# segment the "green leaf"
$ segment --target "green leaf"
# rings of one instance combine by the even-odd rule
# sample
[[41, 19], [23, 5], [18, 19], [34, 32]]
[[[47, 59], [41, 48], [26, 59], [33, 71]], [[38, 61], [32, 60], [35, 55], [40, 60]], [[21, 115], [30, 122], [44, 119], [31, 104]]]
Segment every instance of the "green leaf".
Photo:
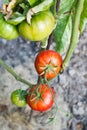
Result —
[[58, 14], [59, 16], [67, 12], [71, 11], [72, 6], [74, 6], [74, 4], [75, 0], [61, 0], [59, 9]]
[[81, 15], [80, 24], [80, 32], [82, 33], [87, 23], [87, 0], [85, 0], [84, 3], [84, 7]]
[[58, 14], [58, 18], [57, 22], [58, 20], [57, 24], [56, 28], [55, 28], [53, 33], [55, 42], [56, 42], [56, 45], [55, 50], [61, 53], [65, 52], [68, 47], [68, 46], [70, 42], [71, 33], [72, 29], [72, 21], [71, 14], [73, 13], [71, 13], [75, 3], [75, 0], [61, 0], [60, 3]]
[[40, 3], [42, 1], [40, 0], [28, 0], [29, 3], [31, 7], [36, 5]]
[[38, 13], [38, 12], [47, 10], [53, 5], [54, 1], [55, 0], [51, 0], [47, 1], [49, 0], [45, 0], [39, 4], [36, 6], [35, 6], [32, 8], [33, 12]]
[[61, 53], [62, 53], [66, 51], [70, 42], [71, 35], [72, 25], [72, 19], [71, 15], [67, 15], [63, 17], [58, 20], [58, 24], [57, 24], [56, 28], [53, 33], [55, 42], [56, 42], [56, 45], [55, 50]]
[[27, 4], [23, 3], [19, 4], [19, 5], [24, 11], [23, 10], [23, 15], [27, 16], [26, 15], [27, 13], [30, 8]]
[[18, 12], [14, 12], [16, 13], [13, 13], [9, 19], [8, 18], [7, 22], [14, 25], [17, 25], [22, 22], [25, 18], [25, 16]]
[[9, 0], [4, 0], [3, 2], [4, 4], [8, 4], [9, 2]]

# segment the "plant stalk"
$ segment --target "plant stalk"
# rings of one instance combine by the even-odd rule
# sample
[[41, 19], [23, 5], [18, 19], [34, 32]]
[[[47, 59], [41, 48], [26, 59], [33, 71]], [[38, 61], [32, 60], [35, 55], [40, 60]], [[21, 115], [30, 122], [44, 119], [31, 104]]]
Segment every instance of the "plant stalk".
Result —
[[[54, 12], [55, 20], [57, 17], [59, 8], [60, 2], [60, 0], [55, 0], [54, 3]], [[48, 43], [46, 49], [47, 50], [49, 50], [50, 46], [53, 41], [53, 32], [52, 32], [49, 37], [48, 39]]]
[[8, 66], [0, 59], [0, 65], [1, 65], [13, 76], [16, 80], [21, 82], [31, 87], [32, 87], [33, 84], [32, 84], [26, 80], [22, 78], [18, 75]]
[[46, 48], [48, 44], [48, 38], [45, 38], [45, 39], [41, 41], [41, 51], [44, 50], [46, 50]]
[[72, 28], [72, 32], [70, 44], [68, 49], [67, 53], [63, 62], [63, 69], [64, 69], [68, 66], [69, 62], [74, 50], [77, 43], [78, 43], [79, 35], [79, 30], [80, 18], [83, 8], [84, 0], [77, 0], [76, 5], [77, 5], [75, 9], [75, 13], [74, 16], [75, 14], [73, 21]]

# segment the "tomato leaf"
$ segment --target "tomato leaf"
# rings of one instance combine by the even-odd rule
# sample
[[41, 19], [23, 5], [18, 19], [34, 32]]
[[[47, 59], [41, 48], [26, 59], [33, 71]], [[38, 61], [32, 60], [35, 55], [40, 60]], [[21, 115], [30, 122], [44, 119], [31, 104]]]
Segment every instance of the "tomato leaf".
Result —
[[83, 29], [84, 31], [85, 26], [87, 23], [87, 0], [85, 0], [84, 3], [84, 7], [81, 15], [80, 24], [80, 31], [82, 34]]
[[67, 48], [70, 42], [71, 33], [72, 27], [72, 20], [71, 15], [68, 15], [64, 16], [65, 17], [59, 19], [58, 22], [56, 29], [54, 31], [54, 39], [56, 43], [56, 45], [55, 50], [61, 53], [65, 51], [66, 51]]
[[65, 52], [68, 47], [68, 46], [70, 42], [71, 33], [72, 27], [72, 21], [71, 12], [74, 5], [75, 0], [71, 0], [73, 1], [69, 0], [68, 1], [66, 0], [61, 0], [59, 9], [58, 14], [58, 20], [56, 28], [55, 28], [53, 33], [55, 42], [56, 42], [56, 45], [55, 50], [61, 53]]
[[8, 18], [7, 22], [14, 25], [17, 25], [22, 22], [25, 18], [25, 16], [18, 12], [14, 12], [16, 13], [13, 13], [9, 19]]
[[9, 0], [4, 0], [3, 2], [4, 4], [8, 4], [9, 2]]
[[36, 5], [42, 1], [39, 0], [28, 0], [28, 1], [31, 7], [32, 6]]
[[23, 15], [26, 15], [29, 9], [30, 9], [29, 5], [25, 3], [22, 3], [18, 5], [25, 11], [23, 11]]
[[75, 0], [61, 0], [59, 9], [58, 14], [59, 16], [67, 12], [70, 12], [72, 7], [73, 5], [74, 7], [74, 4]]

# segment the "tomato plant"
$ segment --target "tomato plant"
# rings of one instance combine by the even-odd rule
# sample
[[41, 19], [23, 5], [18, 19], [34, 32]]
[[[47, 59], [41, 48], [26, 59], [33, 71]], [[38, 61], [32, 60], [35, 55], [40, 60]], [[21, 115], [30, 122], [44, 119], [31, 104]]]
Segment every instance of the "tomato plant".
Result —
[[45, 51], [41, 51], [36, 57], [35, 62], [35, 66], [36, 70], [40, 76], [45, 77], [47, 77], [45, 78], [49, 80], [55, 77], [60, 71], [62, 63], [62, 58], [59, 53], [58, 53], [53, 50], [43, 50]]
[[[40, 46], [41, 50], [40, 51], [37, 55], [34, 63], [36, 70], [39, 75], [36, 85], [34, 85], [28, 81], [24, 79], [19, 76], [9, 67], [0, 59], [0, 64], [19, 81], [27, 85], [28, 85], [29, 92], [28, 96], [26, 91], [19, 89], [12, 92], [11, 97], [12, 102], [19, 107], [23, 107], [24, 106], [28, 103], [28, 104], [31, 108], [32, 109], [38, 111], [45, 111], [51, 108], [54, 102], [55, 94], [55, 90], [47, 85], [48, 81], [52, 79], [59, 74], [60, 74], [61, 67], [64, 71], [66, 67], [67, 67], [74, 50], [76, 45], [78, 42], [79, 37], [82, 33], [86, 24], [87, 24], [87, 0], [35, 0], [4, 0], [4, 2], [2, 10], [0, 10], [0, 26], [1, 24], [0, 31], [0, 37], [5, 39], [10, 40], [17, 38], [19, 34], [28, 40], [33, 41], [40, 41]], [[50, 50], [50, 44], [54, 42], [52, 46], [55, 51], [54, 50]], [[64, 56], [63, 61], [61, 56]], [[54, 49], [54, 45], [55, 43], [55, 47]]]
[[25, 21], [24, 21], [19, 25], [18, 30], [19, 28], [19, 33], [25, 38], [32, 41], [38, 41], [42, 40], [48, 36], [49, 36], [52, 31], [54, 27], [55, 22], [53, 14], [49, 11], [43, 11], [45, 12], [40, 12], [38, 13], [33, 16], [32, 15], [31, 23], [29, 24]]
[[45, 111], [51, 108], [54, 102], [55, 94], [55, 93], [54, 89], [45, 84], [40, 84], [42, 85], [35, 85], [34, 87], [30, 88], [29, 93], [27, 97], [27, 102], [30, 107], [34, 110], [39, 111]]
[[16, 26], [10, 24], [6, 22], [1, 13], [0, 14], [0, 26], [1, 24], [0, 29], [0, 37], [5, 39], [10, 40], [16, 39], [19, 35], [18, 31], [17, 30]]
[[26, 106], [27, 102], [26, 101], [27, 94], [25, 90], [18, 89], [16, 90], [11, 93], [11, 99], [12, 103], [19, 107], [23, 107]]

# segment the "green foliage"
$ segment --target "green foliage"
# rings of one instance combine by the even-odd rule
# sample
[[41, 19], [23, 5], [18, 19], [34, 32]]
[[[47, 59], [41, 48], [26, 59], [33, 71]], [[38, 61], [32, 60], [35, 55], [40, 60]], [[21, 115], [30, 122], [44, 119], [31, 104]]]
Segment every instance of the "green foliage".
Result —
[[73, 1], [69, 0], [68, 1], [66, 0], [61, 0], [61, 1], [58, 13], [58, 20], [57, 25], [53, 33], [55, 42], [56, 42], [56, 45], [55, 50], [61, 53], [65, 51], [66, 51], [67, 48], [70, 42], [71, 33], [72, 29], [72, 9], [74, 5], [75, 0], [71, 0]]
[[84, 3], [83, 11], [82, 12], [80, 22], [80, 31], [82, 34], [83, 28], [84, 30], [86, 23], [87, 25], [87, 0], [85, 0]]
[[4, 4], [8, 4], [9, 2], [9, 0], [4, 0], [3, 2]]
[[14, 12], [16, 13], [13, 13], [9, 19], [8, 18], [7, 22], [14, 25], [17, 25], [22, 22], [25, 18], [26, 17], [18, 12]]
[[40, 0], [28, 0], [29, 3], [31, 7], [36, 5], [42, 1]]
[[54, 37], [56, 44], [55, 50], [61, 53], [65, 51], [67, 48], [70, 42], [71, 33], [72, 27], [72, 19], [71, 15], [65, 15], [65, 16], [59, 19], [58, 20], [57, 26], [55, 30], [54, 31]]
[[73, 5], [74, 7], [74, 4], [75, 0], [61, 0], [59, 9], [58, 14], [59, 16], [62, 15], [67, 12], [67, 13], [71, 11], [72, 7]]

